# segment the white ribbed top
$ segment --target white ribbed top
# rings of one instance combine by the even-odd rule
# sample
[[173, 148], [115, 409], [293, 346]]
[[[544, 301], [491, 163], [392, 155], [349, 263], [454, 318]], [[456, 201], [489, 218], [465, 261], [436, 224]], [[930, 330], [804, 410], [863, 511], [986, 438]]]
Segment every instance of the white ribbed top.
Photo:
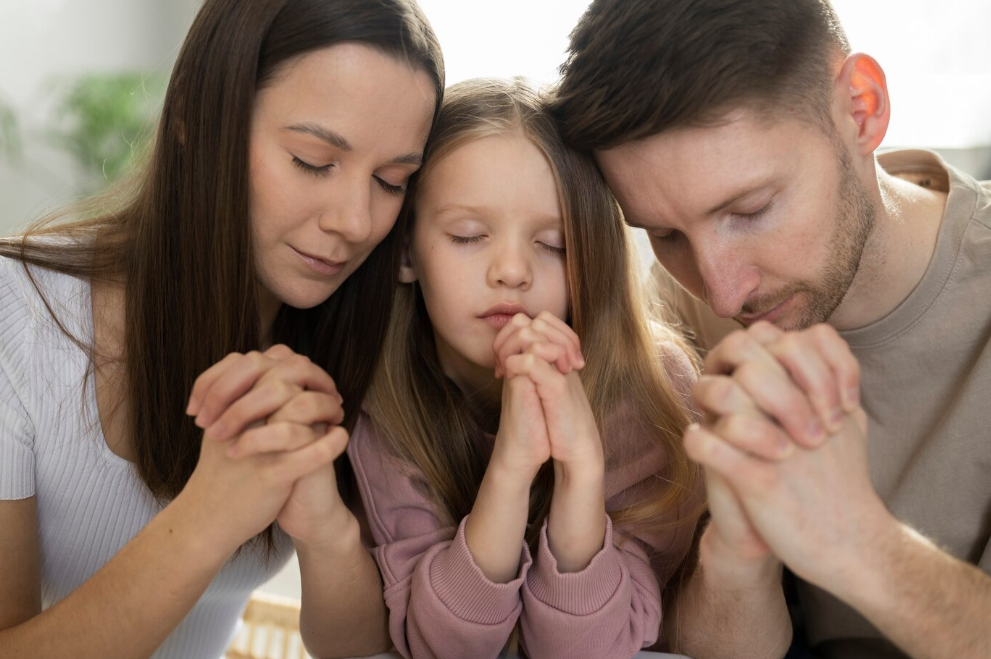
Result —
[[[19, 262], [0, 256], [0, 501], [36, 497], [41, 548], [41, 584], [43, 608], [47, 609], [84, 583], [134, 536], [162, 509], [137, 476], [134, 465], [113, 453], [106, 444], [99, 421], [92, 374], [88, 374], [87, 356], [58, 329]], [[266, 566], [262, 550], [246, 550], [221, 570], [198, 603], [152, 657], [156, 659], [184, 659], [221, 657], [234, 634], [236, 623], [251, 591], [280, 569], [291, 555], [291, 542], [281, 533], [279, 551]], [[32, 272], [60, 320], [85, 344], [91, 342], [93, 333], [89, 282], [32, 267]]]

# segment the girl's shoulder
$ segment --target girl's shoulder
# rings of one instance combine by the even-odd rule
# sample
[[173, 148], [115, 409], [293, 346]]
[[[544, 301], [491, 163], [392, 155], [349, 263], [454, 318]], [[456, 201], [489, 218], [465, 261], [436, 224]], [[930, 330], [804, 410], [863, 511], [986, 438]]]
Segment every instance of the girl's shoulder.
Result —
[[653, 321], [650, 325], [651, 337], [656, 354], [663, 366], [666, 374], [676, 392], [683, 398], [688, 398], [691, 387], [699, 376], [701, 360], [698, 354], [689, 342], [675, 329], [665, 324]]

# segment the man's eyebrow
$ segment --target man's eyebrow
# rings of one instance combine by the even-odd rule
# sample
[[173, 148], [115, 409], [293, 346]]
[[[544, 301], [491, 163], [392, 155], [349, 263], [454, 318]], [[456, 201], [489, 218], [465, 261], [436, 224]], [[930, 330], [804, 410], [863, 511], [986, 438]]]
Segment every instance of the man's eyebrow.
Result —
[[[348, 141], [341, 135], [334, 131], [318, 125], [310, 123], [304, 124], [294, 124], [286, 127], [286, 129], [295, 132], [312, 135], [333, 146], [347, 152], [352, 151], [352, 147]], [[389, 162], [393, 164], [413, 165], [418, 167], [422, 166], [423, 158], [423, 153], [409, 153], [396, 157]]]

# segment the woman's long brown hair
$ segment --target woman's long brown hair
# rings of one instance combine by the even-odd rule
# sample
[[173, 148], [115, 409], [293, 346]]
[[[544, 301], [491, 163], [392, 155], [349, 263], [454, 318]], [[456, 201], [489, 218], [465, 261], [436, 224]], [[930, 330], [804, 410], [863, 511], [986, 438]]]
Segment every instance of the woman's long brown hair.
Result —
[[[680, 438], [691, 417], [666, 373], [658, 343], [672, 343], [692, 354], [681, 336], [664, 323], [652, 320], [652, 309], [643, 293], [630, 238], [619, 209], [590, 156], [565, 147], [539, 93], [522, 81], [472, 80], [448, 88], [420, 180], [427, 180], [435, 163], [465, 143], [490, 135], [522, 134], [544, 152], [555, 174], [564, 215], [571, 325], [579, 336], [587, 363], [580, 375], [602, 435], [607, 467], [628, 463], [640, 456], [626, 455], [619, 442], [611, 441], [605, 426], [611, 415], [623, 415], [622, 422], [647, 430], [667, 459], [661, 496], [642, 497], [609, 514], [617, 528], [651, 530], [695, 523], [697, 514], [671, 515], [678, 510], [701, 512], [701, 502], [692, 496], [697, 493], [698, 469], [687, 458]], [[430, 322], [417, 285], [401, 286], [395, 297], [392, 322], [365, 407], [377, 432], [387, 440], [398, 456], [422, 471], [425, 489], [454, 526], [470, 512], [489, 460], [478, 442], [484, 430], [470, 410], [477, 408], [440, 369]], [[532, 486], [527, 541], [534, 548], [544, 518], [548, 515], [553, 487], [553, 470], [546, 464]], [[412, 203], [406, 209], [411, 227], [415, 216]]]
[[[436, 86], [439, 108], [445, 82], [439, 42], [414, 0], [207, 0], [195, 19], [175, 65], [147, 165], [123, 190], [47, 218], [23, 235], [0, 242], [0, 255], [88, 280], [123, 285], [125, 294], [124, 355], [129, 428], [141, 479], [161, 502], [172, 499], [182, 490], [197, 464], [202, 433], [183, 412], [195, 378], [230, 352], [246, 352], [260, 348], [259, 306], [249, 223], [249, 128], [256, 94], [290, 59], [346, 41], [364, 43], [429, 74]], [[398, 269], [403, 227], [399, 223], [367, 260], [325, 303], [306, 311], [282, 306], [271, 337], [312, 358], [332, 375], [349, 408], [357, 410], [369, 384], [387, 326]], [[48, 305], [59, 327], [89, 354], [91, 367], [108, 358], [70, 334]]]

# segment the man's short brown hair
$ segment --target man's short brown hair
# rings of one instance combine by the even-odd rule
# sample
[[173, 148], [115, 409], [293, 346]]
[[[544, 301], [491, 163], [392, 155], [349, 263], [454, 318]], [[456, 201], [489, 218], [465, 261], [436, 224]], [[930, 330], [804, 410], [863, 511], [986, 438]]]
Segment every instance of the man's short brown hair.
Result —
[[572, 146], [583, 149], [607, 149], [677, 127], [715, 123], [735, 108], [752, 107], [764, 113], [779, 108], [792, 115], [831, 128], [830, 116], [833, 62], [851, 49], [828, 0], [594, 0], [572, 33], [568, 59], [561, 68], [562, 78], [551, 107], [561, 126], [563, 136]]

